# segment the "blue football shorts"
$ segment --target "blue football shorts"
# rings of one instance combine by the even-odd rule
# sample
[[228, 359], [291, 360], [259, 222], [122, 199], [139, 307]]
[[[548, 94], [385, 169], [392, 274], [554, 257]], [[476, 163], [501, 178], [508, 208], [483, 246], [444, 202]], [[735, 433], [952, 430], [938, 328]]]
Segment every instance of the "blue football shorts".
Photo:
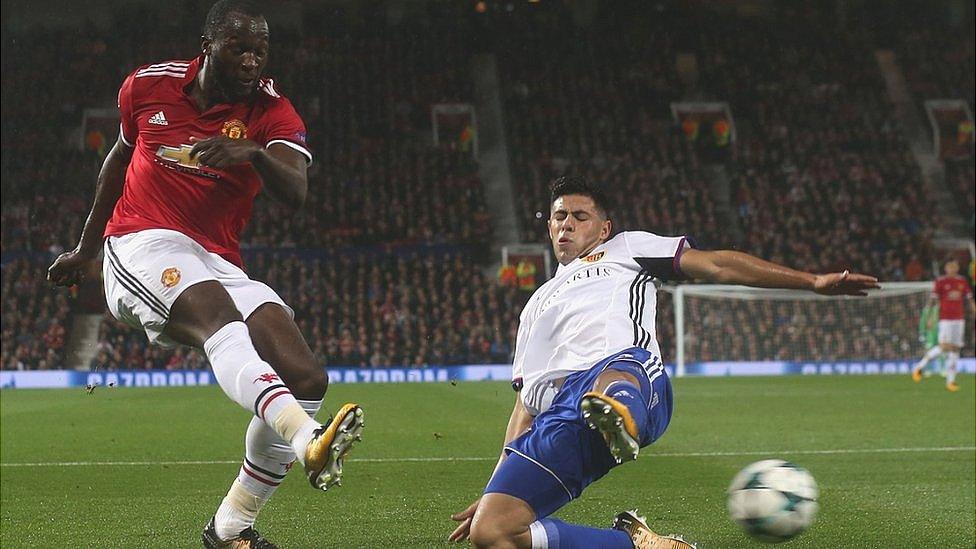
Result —
[[556, 395], [550, 408], [536, 416], [528, 430], [505, 447], [507, 457], [488, 483], [484, 493], [502, 493], [522, 499], [532, 507], [538, 519], [544, 518], [579, 496], [586, 487], [603, 476], [616, 465], [601, 434], [589, 428], [582, 418], [580, 403], [583, 396], [591, 391], [598, 376], [608, 368], [631, 374], [640, 381], [642, 395], [649, 408], [648, 421], [640, 429], [641, 446], [647, 446], [662, 436], [670, 421], [673, 407], [671, 383], [660, 358], [641, 348], [633, 347], [605, 358], [589, 369], [577, 372], [567, 377]]

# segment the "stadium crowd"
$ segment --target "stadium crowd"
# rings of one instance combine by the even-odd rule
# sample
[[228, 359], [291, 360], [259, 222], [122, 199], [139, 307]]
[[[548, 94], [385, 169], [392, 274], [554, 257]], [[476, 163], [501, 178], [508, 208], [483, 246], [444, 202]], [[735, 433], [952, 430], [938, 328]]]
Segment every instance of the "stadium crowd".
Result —
[[[497, 22], [507, 39], [499, 48], [499, 64], [503, 80], [509, 147], [512, 157], [514, 191], [522, 198], [516, 206], [522, 223], [522, 241], [545, 242], [549, 182], [562, 173], [577, 173], [605, 183], [616, 205], [616, 228], [654, 230], [665, 234], [692, 233], [701, 243], [724, 244], [713, 195], [694, 146], [686, 142], [670, 120], [669, 102], [680, 99], [684, 86], [679, 79], [673, 61], [676, 50], [665, 19], [649, 14], [618, 13], [604, 25], [585, 30], [574, 27], [567, 13], [541, 13], [528, 24], [518, 19]], [[617, 32], [616, 25], [625, 25], [626, 32]]]
[[[456, 143], [431, 146], [430, 104], [473, 101], [470, 56], [483, 47], [497, 54], [518, 219], [523, 242], [545, 242], [549, 180], [569, 171], [606, 183], [617, 205], [616, 228], [691, 235], [706, 248], [734, 247], [804, 269], [821, 270], [851, 267], [891, 280], [928, 280], [934, 254], [931, 241], [938, 219], [893, 114], [868, 38], [811, 20], [736, 21], [736, 33], [719, 32], [728, 21], [677, 11], [623, 10], [583, 29], [561, 3], [549, 3], [524, 16], [502, 16], [480, 27], [452, 18], [451, 7], [431, 8], [423, 23], [398, 26], [367, 17], [350, 21], [310, 12], [303, 30], [282, 32], [268, 70], [305, 119], [314, 156], [307, 208], [298, 216], [261, 197], [242, 240], [248, 273], [274, 287], [295, 310], [299, 325], [322, 364], [358, 366], [450, 364], [508, 361], [525, 292], [497, 284], [488, 273], [493, 220], [475, 160]], [[172, 41], [184, 33], [128, 25], [112, 34], [88, 28], [31, 29], [31, 40], [5, 39], [4, 76], [23, 85], [4, 86], [2, 252], [3, 368], [61, 368], [74, 305], [70, 295], [46, 286], [43, 271], [53, 256], [74, 244], [88, 208], [101, 156], [114, 136], [80, 136], [75, 129], [86, 108], [109, 106], [123, 77], [139, 64], [194, 55], [196, 43]], [[718, 196], [702, 152], [671, 119], [670, 102], [683, 99], [729, 101], [738, 136], [721, 162], [730, 182], [728, 207]], [[144, 335], [105, 317], [90, 368], [195, 368], [206, 363], [198, 352], [147, 346]], [[905, 355], [906, 340], [901, 335], [870, 342], [842, 341], [850, 326], [838, 321], [822, 339], [831, 345], [795, 340], [789, 331], [777, 345], [759, 337], [737, 343], [734, 358], [786, 357], [802, 343], [848, 358]], [[920, 34], [907, 40], [906, 73], [916, 93], [929, 93], [922, 81], [961, 92], [972, 104], [972, 78], [928, 59], [960, 49]], [[719, 343], [744, 317], [760, 324], [755, 333], [778, 333], [782, 326], [798, 326], [812, 315], [801, 310], [788, 314], [774, 307], [703, 312], [725, 323], [697, 340], [699, 358], [729, 356]], [[973, 165], [971, 160], [947, 164], [947, 181], [968, 198], [962, 210], [973, 217]], [[669, 294], [661, 292], [658, 335], [667, 360], [674, 356], [674, 329]], [[132, 5], [117, 14], [129, 21], [153, 21], [151, 7]], [[697, 79], [679, 74], [676, 56], [695, 52]], [[194, 27], [196, 16], [167, 18], [165, 28]], [[690, 17], [699, 32], [673, 33], [673, 26]], [[45, 85], [45, 75], [57, 65], [62, 86]], [[738, 231], [727, 223], [724, 208], [730, 207]]]
[[[686, 296], [686, 362], [722, 361], [733, 355], [737, 360], [754, 361], [776, 360], [800, 361], [863, 360], [869, 361], [900, 360], [915, 356], [920, 348], [918, 340], [918, 317], [928, 297], [926, 293], [921, 292], [906, 296], [872, 299], [867, 302], [855, 300], [791, 300], [787, 301], [753, 300], [739, 300], [693, 296]], [[743, 326], [758, 326], [762, 329], [741, 330]]]
[[714, 96], [729, 98], [738, 124], [749, 129], [740, 132], [730, 167], [739, 222], [744, 234], [743, 250], [809, 270], [819, 271], [851, 268], [875, 274], [884, 280], [904, 280], [907, 266], [915, 260], [927, 265], [933, 260], [932, 236], [938, 222], [918, 168], [898, 126], [870, 45], [854, 33], [838, 31], [806, 18], [803, 24], [743, 25], [735, 35], [717, 41], [711, 32], [702, 36], [705, 51], [699, 56], [703, 78]]
[[65, 347], [70, 333], [71, 308], [66, 293], [52, 290], [45, 280], [45, 265], [25, 256], [4, 262], [2, 269], [2, 346], [2, 369], [15, 370], [30, 370], [63, 369], [66, 365]]

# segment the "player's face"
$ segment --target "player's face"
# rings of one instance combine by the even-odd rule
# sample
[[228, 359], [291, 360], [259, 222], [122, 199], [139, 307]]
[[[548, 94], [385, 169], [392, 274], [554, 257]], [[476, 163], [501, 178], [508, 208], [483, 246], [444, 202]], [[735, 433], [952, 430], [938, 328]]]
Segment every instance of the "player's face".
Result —
[[579, 257], [587, 254], [610, 236], [611, 222], [603, 216], [590, 197], [572, 194], [559, 197], [552, 203], [549, 221], [549, 234], [555, 255], [560, 264], [566, 265]]
[[266, 20], [261, 17], [254, 18], [242, 14], [230, 13], [226, 23], [212, 40], [203, 39], [203, 49], [208, 54], [215, 73], [216, 86], [228, 101], [241, 101], [249, 98], [256, 88], [268, 60], [269, 46], [269, 30]]
[[959, 263], [955, 261], [950, 261], [945, 264], [944, 269], [945, 273], [949, 276], [955, 276], [959, 271]]

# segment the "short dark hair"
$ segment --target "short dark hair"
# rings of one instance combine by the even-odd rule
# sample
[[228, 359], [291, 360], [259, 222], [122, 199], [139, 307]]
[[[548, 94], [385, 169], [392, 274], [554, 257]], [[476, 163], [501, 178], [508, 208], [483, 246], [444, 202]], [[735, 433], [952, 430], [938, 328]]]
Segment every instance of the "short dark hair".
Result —
[[592, 199], [597, 208], [601, 210], [604, 216], [609, 219], [613, 210], [611, 201], [606, 191], [603, 186], [597, 183], [589, 181], [585, 177], [577, 175], [565, 175], [556, 179], [551, 183], [550, 188], [551, 195], [550, 200], [550, 205], [558, 198], [562, 196], [574, 194], [586, 196]]
[[256, 2], [249, 0], [220, 0], [211, 7], [208, 13], [203, 30], [203, 36], [209, 39], [213, 39], [226, 24], [230, 14], [235, 13], [244, 15], [253, 18], [264, 17], [263, 11]]

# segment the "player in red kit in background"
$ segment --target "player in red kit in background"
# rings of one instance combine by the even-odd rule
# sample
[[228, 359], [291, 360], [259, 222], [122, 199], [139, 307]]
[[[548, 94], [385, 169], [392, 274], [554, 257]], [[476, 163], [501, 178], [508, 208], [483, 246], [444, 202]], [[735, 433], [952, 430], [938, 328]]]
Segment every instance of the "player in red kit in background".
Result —
[[929, 306], [939, 305], [938, 344], [927, 351], [923, 358], [915, 366], [912, 371], [913, 381], [920, 382], [922, 378], [922, 371], [929, 361], [945, 353], [946, 359], [946, 389], [952, 392], [958, 391], [958, 385], [955, 381], [960, 352], [965, 345], [965, 328], [964, 299], [968, 301], [971, 310], [976, 311], [973, 295], [966, 279], [958, 274], [960, 265], [957, 259], [949, 258], [944, 265], [945, 275], [936, 279], [931, 297], [929, 301]]
[[260, 10], [252, 2], [221, 0], [207, 15], [198, 58], [142, 66], [126, 78], [119, 91], [120, 135], [100, 170], [94, 202], [76, 248], [58, 257], [49, 269], [48, 278], [57, 285], [74, 285], [104, 246], [103, 274], [107, 304], [115, 317], [145, 331], [151, 343], [200, 347], [207, 356], [220, 387], [233, 400], [254, 414], [245, 435], [245, 455], [240, 472], [202, 536], [205, 547], [274, 547], [252, 529], [258, 513], [297, 458], [313, 486], [324, 490], [340, 482], [343, 456], [361, 435], [363, 412], [356, 404], [345, 404], [326, 426], [314, 421], [329, 382], [293, 320], [293, 312], [272, 289], [244, 274], [238, 236], [250, 218], [254, 198], [261, 190], [297, 209], [303, 206], [307, 191], [306, 169], [312, 158], [306, 145], [304, 124], [290, 103], [262, 73], [268, 60], [269, 28]]

